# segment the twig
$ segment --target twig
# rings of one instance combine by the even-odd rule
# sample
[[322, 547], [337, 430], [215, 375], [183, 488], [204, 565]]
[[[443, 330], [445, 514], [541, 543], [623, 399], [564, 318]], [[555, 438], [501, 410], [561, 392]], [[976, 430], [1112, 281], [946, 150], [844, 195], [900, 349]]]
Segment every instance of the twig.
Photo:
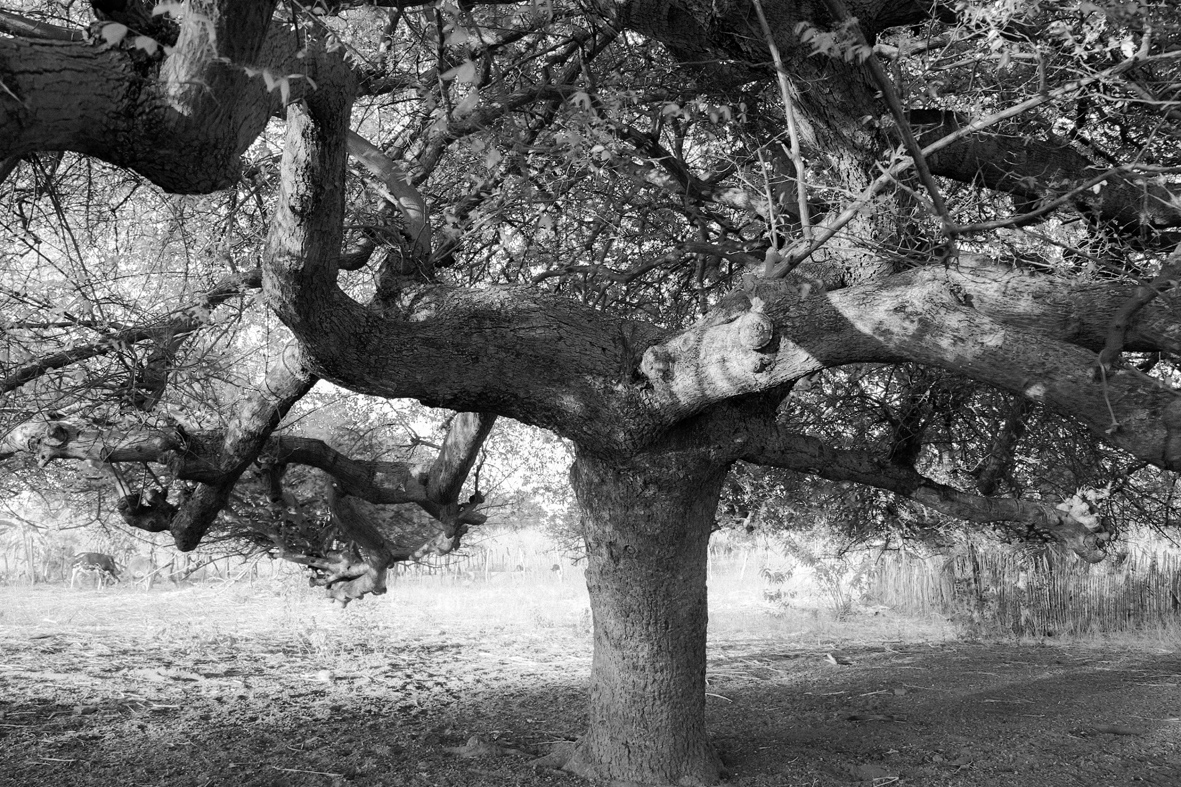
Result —
[[908, 120], [906, 112], [890, 79], [875, 56], [862, 31], [856, 18], [850, 15], [842, 0], [824, 0], [839, 21], [847, 23], [861, 51], [863, 64], [881, 91], [902, 136], [904, 144], [912, 160], [918, 176], [930, 195], [935, 210], [942, 222], [945, 235], [948, 240], [948, 254], [955, 250], [951, 247], [953, 234], [950, 229], [953, 224], [943, 197], [930, 171], [925, 158]]
[[[1181, 59], [1181, 49], [1151, 56], [1135, 56], [1101, 72], [1072, 82], [972, 122], [924, 147], [921, 152], [926, 156], [943, 149], [963, 138], [1003, 121], [1117, 75], [1137, 66], [1149, 63]], [[913, 160], [903, 159], [889, 168], [862, 191], [856, 200], [840, 214], [824, 224], [814, 239], [804, 247], [790, 252], [768, 278], [781, 278], [814, 253], [860, 213], [886, 184], [913, 165]]]
[[83, 41], [87, 38], [85, 32], [29, 19], [13, 12], [0, 10], [0, 30], [11, 35], [41, 39], [65, 41]]
[[764, 197], [767, 201], [767, 217], [770, 225], [768, 236], [771, 241], [771, 245], [768, 250], [769, 259], [776, 253], [778, 245], [782, 243], [782, 238], [776, 244], [776, 236], [780, 235], [775, 196], [772, 187], [772, 178], [767, 175], [767, 163], [764, 159], [763, 151], [761, 147], [757, 152], [759, 161], [763, 174], [763, 181]]
[[1102, 383], [1101, 388], [1104, 400], [1111, 419], [1111, 423], [1105, 431], [1109, 435], [1115, 434], [1119, 429], [1121, 425], [1115, 414], [1109, 395], [1109, 389], [1106, 370], [1104, 366], [1100, 363], [1097, 368]]
[[967, 225], [953, 225], [950, 229], [954, 234], [959, 235], [987, 231], [1009, 227], [1019, 227], [1025, 224], [1030, 223], [1060, 207], [1064, 203], [1106, 181], [1114, 175], [1122, 173], [1125, 167], [1113, 167], [1052, 200], [1041, 205], [1033, 211], [1004, 219]]
[[287, 768], [271, 765], [271, 768], [278, 771], [288, 773], [302, 773], [316, 775], [321, 775], [336, 778], [343, 778], [343, 774], [340, 773], [324, 772], [303, 769]]
[[800, 148], [797, 119], [792, 98], [792, 91], [781, 55], [773, 37], [760, 0], [752, 0], [760, 22], [776, 71], [778, 83], [786, 115], [790, 146], [790, 156], [796, 172], [796, 196], [803, 237], [807, 242], [812, 239], [812, 228], [807, 198], [804, 164]]

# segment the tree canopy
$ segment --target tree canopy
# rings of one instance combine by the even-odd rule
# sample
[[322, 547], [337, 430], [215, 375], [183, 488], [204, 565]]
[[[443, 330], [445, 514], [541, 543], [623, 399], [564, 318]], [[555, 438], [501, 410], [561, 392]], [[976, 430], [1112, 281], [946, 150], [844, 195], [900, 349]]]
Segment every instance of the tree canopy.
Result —
[[[1181, 327], [1170, 293], [1178, 277], [1181, 15], [1169, 3], [868, 0], [621, 0], [599, 3], [316, 2], [119, 0], [81, 5], [34, 1], [0, 15], [0, 190], [3, 201], [3, 456], [85, 461], [109, 474], [125, 521], [191, 548], [235, 518], [235, 489], [254, 483], [273, 510], [255, 524], [276, 548], [310, 565], [342, 601], [380, 591], [390, 564], [452, 549], [482, 516], [483, 492], [467, 480], [497, 416], [547, 429], [572, 442], [596, 628], [591, 730], [563, 765], [582, 774], [642, 782], [711, 783], [719, 771], [703, 733], [704, 551], [727, 472], [737, 462], [869, 487], [956, 518], [1064, 542], [1096, 561], [1128, 512], [1168, 524], [1173, 471], [1181, 467], [1181, 411], [1175, 362]], [[409, 399], [458, 412], [433, 458], [420, 464], [362, 453], [278, 427], [319, 380], [362, 395]], [[329, 478], [330, 537], [307, 539], [284, 492], [290, 466], [315, 467]], [[424, 513], [407, 542], [384, 507], [410, 504]]]

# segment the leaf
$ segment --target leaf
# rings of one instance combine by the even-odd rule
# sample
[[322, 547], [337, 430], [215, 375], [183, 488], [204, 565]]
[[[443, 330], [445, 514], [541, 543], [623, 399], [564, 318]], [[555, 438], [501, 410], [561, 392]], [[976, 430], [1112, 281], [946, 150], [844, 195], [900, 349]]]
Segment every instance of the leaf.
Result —
[[154, 55], [158, 52], [159, 45], [156, 40], [148, 36], [139, 35], [133, 39], [133, 46], [145, 52], [149, 55]]
[[104, 25], [100, 31], [100, 35], [105, 42], [107, 47], [113, 47], [118, 45], [126, 36], [128, 32], [128, 26], [118, 23], [112, 22]]
[[455, 107], [453, 113], [454, 117], [459, 118], [463, 117], [471, 113], [479, 103], [480, 97], [478, 90], [472, 89], [467, 94]]
[[453, 80], [464, 83], [473, 84], [476, 82], [476, 65], [472, 60], [468, 60], [459, 66], [448, 70], [441, 75], [441, 79], [445, 81]]
[[460, 47], [468, 43], [471, 37], [466, 28], [459, 26], [455, 26], [446, 37], [446, 45], [450, 47]]
[[448, 118], [447, 113], [441, 111], [437, 113], [437, 117], [428, 128], [427, 131], [428, 135], [439, 134], [445, 133], [448, 127]]
[[176, 17], [184, 10], [185, 2], [158, 2], [153, 8], [151, 12], [152, 16], [169, 15]]

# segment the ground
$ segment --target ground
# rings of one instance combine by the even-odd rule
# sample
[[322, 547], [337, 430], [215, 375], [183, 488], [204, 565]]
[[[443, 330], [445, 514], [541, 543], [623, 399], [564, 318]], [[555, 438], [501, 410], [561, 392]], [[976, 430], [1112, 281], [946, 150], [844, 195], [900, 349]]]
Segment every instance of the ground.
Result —
[[[396, 583], [387, 596], [339, 609], [288, 583], [167, 588], [147, 592], [126, 588], [0, 587], [0, 785], [234, 787], [580, 785], [572, 776], [533, 767], [530, 760], [581, 730], [591, 644], [585, 592], [573, 578], [544, 577], [536, 583], [512, 578], [500, 583], [442, 580]], [[714, 593], [707, 704], [709, 725], [735, 787], [871, 784], [928, 787], [1105, 787], [1181, 785], [1181, 642], [1166, 636], [1070, 643], [962, 642], [946, 628], [881, 614], [861, 622], [771, 616], [754, 593]]]

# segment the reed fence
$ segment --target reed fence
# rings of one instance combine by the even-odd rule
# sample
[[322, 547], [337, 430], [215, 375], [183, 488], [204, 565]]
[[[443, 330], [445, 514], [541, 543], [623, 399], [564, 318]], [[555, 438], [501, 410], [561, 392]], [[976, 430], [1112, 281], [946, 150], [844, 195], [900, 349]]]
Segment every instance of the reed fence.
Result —
[[887, 606], [913, 614], [939, 613], [964, 622], [1010, 630], [1017, 635], [1044, 635], [1123, 631], [1181, 624], [1181, 557], [1174, 553], [1128, 554], [1091, 565], [1050, 551], [1038, 554], [983, 550], [971, 546], [950, 556], [924, 557], [898, 552], [882, 556], [873, 574], [868, 592]]

